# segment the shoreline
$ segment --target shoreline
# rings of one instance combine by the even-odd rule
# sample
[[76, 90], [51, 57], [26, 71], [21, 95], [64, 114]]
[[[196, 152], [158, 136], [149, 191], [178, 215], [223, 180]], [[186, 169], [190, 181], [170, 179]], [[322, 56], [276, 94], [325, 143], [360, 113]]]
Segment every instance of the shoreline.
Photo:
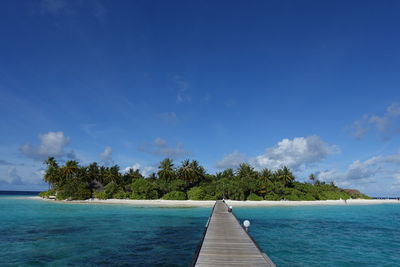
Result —
[[[227, 205], [235, 207], [259, 207], [282, 206], [315, 206], [338, 205], [365, 205], [388, 204], [400, 204], [400, 200], [390, 199], [350, 199], [346, 201], [342, 200], [326, 200], [304, 201], [248, 201], [226, 200]], [[25, 198], [38, 200], [51, 201], [58, 203], [85, 204], [121, 204], [141, 206], [171, 207], [213, 207], [215, 200], [198, 200], [200, 201], [192, 200], [142, 200], [120, 199], [115, 199], [99, 200], [101, 199], [85, 200], [58, 201], [42, 198], [38, 196], [28, 197]]]

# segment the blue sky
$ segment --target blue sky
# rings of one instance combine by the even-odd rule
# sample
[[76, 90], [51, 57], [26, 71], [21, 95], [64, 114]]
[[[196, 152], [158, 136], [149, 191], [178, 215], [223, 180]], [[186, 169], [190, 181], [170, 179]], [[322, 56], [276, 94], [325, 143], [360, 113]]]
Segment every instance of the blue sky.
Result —
[[47, 187], [41, 181], [44, 157], [54, 156], [61, 161], [75, 159], [84, 164], [96, 161], [106, 164], [116, 163], [123, 169], [129, 167], [140, 168], [145, 174], [154, 171], [163, 157], [173, 157], [177, 163], [186, 158], [197, 159], [211, 172], [235, 166], [240, 162], [248, 162], [258, 169], [266, 167], [274, 169], [287, 164], [302, 181], [313, 171], [322, 181], [334, 181], [345, 188], [357, 188], [370, 195], [400, 195], [400, 31], [400, 3], [395, 1], [109, 1], [38, 0], [34, 1], [4, 1], [0, 3], [0, 120], [0, 190], [40, 190]]

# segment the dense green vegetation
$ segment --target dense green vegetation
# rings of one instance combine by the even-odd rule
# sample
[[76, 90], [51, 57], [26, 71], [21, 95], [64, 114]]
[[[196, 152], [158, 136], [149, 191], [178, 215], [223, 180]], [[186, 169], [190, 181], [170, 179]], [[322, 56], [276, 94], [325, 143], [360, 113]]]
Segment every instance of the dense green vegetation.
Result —
[[51, 156], [45, 163], [47, 167], [43, 180], [50, 184], [51, 190], [39, 194], [43, 197], [54, 195], [60, 200], [68, 199], [75, 200], [94, 198], [103, 199], [115, 198], [120, 199], [131, 199], [206, 200], [224, 199], [257, 201], [262, 200], [318, 200], [360, 198], [369, 198], [356, 190], [345, 190], [338, 187], [333, 183], [328, 184], [318, 181], [312, 173], [310, 177], [310, 182], [301, 183], [296, 181], [291, 171], [286, 166], [273, 172], [268, 169], [257, 171], [248, 164], [242, 163], [237, 170], [227, 169], [214, 175], [206, 173], [205, 169], [196, 161], [184, 160], [177, 168], [171, 159], [167, 158], [160, 162], [157, 173], [153, 173], [148, 177], [143, 177], [139, 171], [131, 169], [125, 173], [121, 173], [117, 165], [109, 167], [100, 166], [95, 162], [87, 166], [80, 166], [77, 161], [68, 161], [61, 167]]

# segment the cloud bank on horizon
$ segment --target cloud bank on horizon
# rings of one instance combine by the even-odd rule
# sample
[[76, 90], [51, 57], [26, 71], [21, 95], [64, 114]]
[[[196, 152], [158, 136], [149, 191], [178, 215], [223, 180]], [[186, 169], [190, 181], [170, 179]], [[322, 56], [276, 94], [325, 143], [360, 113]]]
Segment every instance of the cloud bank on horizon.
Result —
[[[340, 146], [326, 143], [317, 135], [305, 137], [296, 137], [292, 139], [285, 138], [273, 146], [265, 149], [262, 154], [250, 157], [236, 150], [215, 162], [214, 166], [217, 170], [231, 168], [235, 169], [242, 163], [250, 163], [257, 171], [266, 168], [273, 170], [287, 166], [297, 174], [301, 174], [310, 169], [314, 169], [329, 156], [341, 153]], [[397, 190], [400, 185], [400, 171], [398, 167], [400, 163], [400, 150], [398, 153], [374, 156], [362, 161], [356, 160], [349, 164], [346, 170], [340, 172], [335, 168], [315, 171], [318, 179], [328, 182], [333, 181], [341, 186], [350, 187], [359, 186], [366, 183], [376, 183], [378, 179], [385, 180], [391, 183], [391, 189]], [[43, 161], [49, 157], [54, 157], [62, 161], [69, 159], [77, 159], [73, 151], [66, 152], [66, 147], [70, 144], [71, 138], [67, 137], [62, 131], [45, 133], [38, 136], [38, 145], [32, 145], [28, 143], [21, 145], [20, 152], [27, 158], [37, 161]], [[43, 168], [32, 172], [28, 179], [24, 179], [19, 175], [16, 167], [18, 164], [5, 160], [0, 160], [0, 165], [7, 166], [6, 174], [1, 176], [0, 185], [25, 186], [45, 186], [42, 180]], [[145, 143], [138, 147], [139, 152], [172, 158], [177, 160], [185, 158], [191, 155], [180, 143], [175, 147], [171, 147], [165, 139], [158, 137], [151, 142]], [[145, 177], [157, 171], [157, 165], [153, 164], [147, 165], [135, 162], [123, 169], [125, 173], [130, 169], [139, 170]], [[112, 157], [113, 148], [107, 145], [100, 154], [98, 159], [102, 164], [109, 165], [114, 164]], [[397, 116], [397, 104], [391, 104], [382, 118]], [[375, 115], [370, 118], [380, 118]], [[88, 160], [82, 163], [89, 164]]]
[[42, 181], [43, 161], [51, 155], [62, 163], [72, 159], [86, 165], [94, 161], [107, 165], [119, 164], [121, 170], [138, 169], [146, 176], [156, 171], [158, 162], [166, 157], [173, 158], [176, 164], [187, 158], [196, 159], [212, 173], [247, 162], [257, 169], [290, 167], [301, 181], [313, 172], [320, 180], [333, 181], [344, 187], [353, 187], [371, 195], [400, 195], [400, 103], [399, 86], [400, 53], [399, 16], [393, 10], [400, 9], [400, 1], [384, 5], [371, 1], [363, 6], [353, 0], [345, 2], [307, 0], [301, 4], [314, 7], [300, 11], [296, 1], [281, 2], [255, 1], [250, 4], [239, 1], [229, 2], [230, 12], [226, 12], [226, 3], [218, 1], [192, 2], [185, 1], [147, 2], [123, 1], [35, 0], [21, 4], [18, 0], [0, 4], [0, 21], [4, 26], [0, 51], [0, 119], [3, 126], [0, 135], [0, 189], [41, 190], [48, 188]]

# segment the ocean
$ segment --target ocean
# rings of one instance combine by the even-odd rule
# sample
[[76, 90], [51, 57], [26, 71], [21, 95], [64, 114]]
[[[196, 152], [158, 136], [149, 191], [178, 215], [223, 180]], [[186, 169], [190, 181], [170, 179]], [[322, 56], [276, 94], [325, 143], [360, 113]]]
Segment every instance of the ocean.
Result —
[[[165, 208], [110, 204], [82, 204], [60, 203], [28, 199], [21, 193], [5, 194], [0, 192], [0, 266], [127, 266], [188, 266], [192, 259], [211, 209], [207, 208]], [[379, 205], [351, 206], [259, 207], [234, 208], [234, 212], [240, 221], [247, 219], [251, 222], [250, 233], [261, 247], [278, 266], [400, 266], [400, 205], [392, 204]]]
[[328, 206], [300, 206], [257, 208], [235, 208], [235, 214], [240, 221], [247, 219], [251, 222], [250, 233], [270, 258], [279, 266], [400, 266], [400, 204], [382, 204], [378, 205]]

